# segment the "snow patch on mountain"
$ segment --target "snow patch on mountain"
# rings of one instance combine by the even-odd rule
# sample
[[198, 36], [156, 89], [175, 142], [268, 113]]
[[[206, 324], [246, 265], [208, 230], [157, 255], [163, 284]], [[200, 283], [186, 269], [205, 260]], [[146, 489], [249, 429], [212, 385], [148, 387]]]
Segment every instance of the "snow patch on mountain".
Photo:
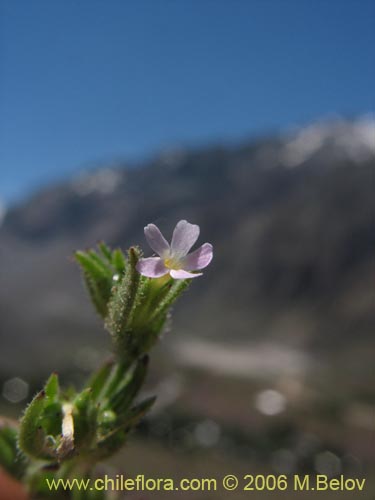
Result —
[[106, 195], [110, 194], [115, 191], [123, 177], [123, 174], [119, 170], [111, 168], [106, 168], [95, 171], [85, 171], [80, 173], [73, 179], [72, 184], [73, 189], [78, 195], [83, 196], [95, 193]]
[[370, 115], [361, 117], [354, 121], [349, 121], [342, 119], [316, 122], [288, 135], [281, 151], [281, 161], [287, 167], [291, 168], [296, 167], [304, 163], [324, 148], [329, 146], [332, 154], [334, 154], [336, 159], [347, 159], [359, 163], [370, 159], [375, 156], [375, 117]]

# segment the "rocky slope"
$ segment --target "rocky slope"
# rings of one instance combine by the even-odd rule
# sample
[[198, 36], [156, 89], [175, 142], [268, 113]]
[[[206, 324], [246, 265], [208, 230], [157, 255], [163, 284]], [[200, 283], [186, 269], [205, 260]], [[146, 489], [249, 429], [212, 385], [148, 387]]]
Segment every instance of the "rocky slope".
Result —
[[70, 181], [41, 191], [6, 213], [0, 229], [0, 375], [52, 369], [60, 366], [67, 352], [72, 365], [84, 346], [106, 346], [106, 338], [92, 313], [80, 284], [79, 272], [70, 257], [74, 249], [93, 245], [99, 238], [121, 247], [140, 242], [148, 255], [142, 229], [147, 222], [155, 222], [168, 234], [179, 219], [184, 218], [201, 226], [202, 241], [212, 241], [215, 251], [214, 262], [176, 309], [174, 331], [182, 338], [203, 337], [207, 340], [250, 346], [256, 342], [271, 342], [309, 353], [324, 361], [348, 366], [348, 370], [363, 372], [370, 369], [375, 314], [371, 297], [373, 290], [374, 212], [375, 123], [370, 119], [319, 123], [275, 137], [266, 138], [236, 146], [220, 146], [192, 151], [179, 150], [166, 152], [136, 168], [120, 165], [82, 173]]

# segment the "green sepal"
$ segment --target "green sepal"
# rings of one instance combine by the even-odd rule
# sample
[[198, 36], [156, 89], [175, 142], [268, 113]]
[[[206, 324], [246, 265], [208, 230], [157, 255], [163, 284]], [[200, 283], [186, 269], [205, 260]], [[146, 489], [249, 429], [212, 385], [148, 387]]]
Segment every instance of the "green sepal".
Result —
[[171, 306], [176, 300], [187, 288], [192, 280], [174, 280], [170, 287], [168, 292], [163, 297], [155, 308], [150, 318], [150, 323], [155, 321], [157, 322], [160, 318], [165, 316], [168, 310]]
[[165, 278], [157, 279], [145, 278], [147, 280], [143, 286], [145, 290], [145, 297], [138, 310], [134, 321], [135, 325], [134, 329], [135, 333], [127, 340], [130, 346], [130, 351], [137, 355], [149, 352], [158, 339], [168, 319], [170, 309], [173, 304], [189, 285], [191, 280], [169, 280], [165, 282]]
[[132, 319], [137, 305], [140, 299], [139, 292], [140, 275], [136, 269], [136, 265], [141, 255], [140, 249], [131, 246], [128, 253], [128, 264], [126, 267], [124, 278], [112, 289], [112, 297], [108, 307], [108, 314], [105, 325], [112, 336], [118, 356], [122, 359], [126, 359], [132, 357], [133, 353], [129, 352], [129, 341], [128, 337], [132, 332]]

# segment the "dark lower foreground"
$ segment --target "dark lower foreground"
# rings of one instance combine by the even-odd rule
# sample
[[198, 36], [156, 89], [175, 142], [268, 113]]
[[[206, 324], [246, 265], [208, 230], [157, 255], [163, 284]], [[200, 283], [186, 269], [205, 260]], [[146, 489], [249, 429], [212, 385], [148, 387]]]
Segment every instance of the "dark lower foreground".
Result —
[[[182, 479], [193, 480], [216, 479], [216, 486], [204, 484], [197, 491], [156, 491], [140, 491], [127, 493], [124, 497], [134, 500], [181, 498], [212, 500], [249, 498], [264, 499], [294, 499], [305, 498], [315, 500], [353, 499], [373, 500], [375, 491], [375, 478], [371, 471], [371, 465], [374, 461], [373, 425], [366, 427], [365, 408], [364, 404], [349, 402], [347, 410], [331, 400], [331, 408], [323, 397], [313, 400], [313, 407], [309, 407], [305, 399], [302, 407], [295, 401], [282, 408], [280, 399], [276, 397], [279, 391], [260, 384], [247, 381], [236, 381], [196, 373], [190, 375], [187, 382], [172, 376], [158, 382], [159, 405], [133, 436], [124, 450], [109, 464], [102, 464], [97, 473], [99, 478], [115, 479], [122, 476], [136, 480], [139, 475], [155, 481], [173, 479], [175, 486]], [[293, 477], [297, 475], [303, 479], [307, 474], [313, 486], [317, 474], [366, 480], [364, 491], [300, 491], [296, 491]], [[288, 475], [288, 488], [284, 491], [243, 491], [249, 481], [248, 474], [271, 476]], [[226, 491], [222, 485], [223, 478], [229, 474], [235, 475], [240, 482], [235, 491]], [[266, 416], [272, 410], [280, 413]]]
[[[270, 467], [261, 466], [253, 461], [246, 462], [215, 452], [203, 452], [192, 455], [187, 455], [175, 450], [167, 449], [158, 443], [154, 442], [146, 442], [137, 440], [132, 442], [118, 458], [113, 469], [105, 470], [109, 477], [116, 477], [116, 474], [122, 474], [127, 478], [135, 479], [139, 475], [156, 480], [160, 478], [170, 478], [174, 480], [174, 485], [178, 486], [183, 478], [200, 480], [210, 478], [216, 478], [216, 492], [214, 483], [211, 483], [211, 491], [209, 484], [201, 485], [207, 491], [160, 491], [134, 492], [123, 495], [127, 498], [140, 500], [178, 498], [184, 498], [198, 500], [233, 500], [250, 498], [270, 500], [283, 499], [292, 499], [331, 500], [339, 498], [346, 500], [360, 499], [365, 500], [373, 500], [375, 491], [375, 479], [366, 471], [358, 477], [366, 479], [364, 491], [295, 491], [295, 484], [294, 475], [287, 475], [287, 487], [286, 491], [243, 491], [249, 481], [248, 475], [269, 475], [274, 473]], [[234, 491], [226, 491], [223, 485], [223, 478], [229, 474], [234, 475], [239, 479], [239, 487]], [[315, 475], [310, 474], [310, 484], [313, 488]], [[304, 474], [299, 475], [303, 480]]]
[[[375, 478], [369, 475], [375, 459], [374, 432], [374, 397], [367, 375], [350, 384], [350, 376], [341, 365], [332, 365], [330, 371], [322, 365], [293, 351], [288, 354], [285, 348], [251, 350], [215, 346], [192, 341], [188, 346], [173, 350], [173, 357], [164, 349], [155, 351], [148, 380], [148, 393], [158, 395], [156, 406], [131, 438], [126, 448], [111, 464], [110, 471], [105, 464], [98, 472], [99, 477], [105, 474], [114, 479], [117, 474], [132, 478], [138, 475], [153, 479], [217, 479], [217, 490], [178, 492], [164, 491], [132, 492], [126, 497], [135, 500], [178, 498], [206, 499], [257, 498], [273, 499], [306, 498], [328, 500], [336, 498], [373, 500], [375, 489]], [[318, 474], [340, 477], [366, 479], [364, 491], [310, 491], [294, 491], [290, 487], [285, 491], [243, 491], [245, 474], [302, 476], [310, 474], [313, 479]], [[221, 485], [222, 478], [229, 474], [235, 474], [243, 484], [234, 491], [226, 492]], [[4, 398], [1, 403], [0, 412], [17, 417], [24, 403], [4, 405]], [[65, 386], [72, 382], [79, 387], [84, 377], [82, 372], [72, 381], [70, 372], [60, 373]], [[30, 386], [29, 395], [35, 393], [43, 383], [39, 380]]]
[[[363, 499], [373, 500], [375, 492], [375, 477], [371, 472], [375, 457], [373, 412], [372, 399], [366, 391], [359, 393], [347, 385], [339, 385], [324, 372], [323, 380], [315, 373], [308, 376], [283, 376], [263, 378], [227, 376], [194, 370], [175, 370], [170, 366], [155, 367], [158, 374], [153, 374], [155, 392], [159, 395], [159, 405], [139, 429], [127, 448], [119, 455], [109, 476], [119, 474], [134, 479], [139, 475], [153, 479], [173, 478], [178, 484], [180, 479], [203, 479], [212, 478], [217, 480], [216, 490], [180, 491], [154, 491], [131, 493], [130, 497], [138, 500], [176, 498], [228, 500], [237, 498], [292, 499], [306, 498], [328, 500], [338, 498], [346, 500]], [[312, 489], [317, 474], [323, 475], [366, 480], [363, 490], [307, 491], [303, 488], [295, 488], [293, 477], [309, 475]], [[279, 476], [287, 474], [289, 487], [284, 491], [244, 491], [246, 474]], [[233, 474], [240, 480], [236, 491], [226, 491], [221, 484], [227, 474]]]

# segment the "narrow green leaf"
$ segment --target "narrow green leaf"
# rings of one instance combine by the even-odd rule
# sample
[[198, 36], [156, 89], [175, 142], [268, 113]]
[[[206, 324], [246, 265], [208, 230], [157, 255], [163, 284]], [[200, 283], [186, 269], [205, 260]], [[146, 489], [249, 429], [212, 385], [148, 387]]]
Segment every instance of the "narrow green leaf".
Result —
[[118, 389], [109, 400], [109, 407], [120, 415], [125, 413], [132, 403], [142, 386], [146, 376], [148, 367], [148, 356], [145, 356], [137, 362], [133, 372], [125, 382], [125, 384]]
[[111, 375], [108, 378], [106, 386], [104, 387], [103, 396], [107, 398], [111, 396], [118, 388], [120, 384], [124, 384], [124, 382], [129, 376], [131, 367], [128, 362], [119, 361], [113, 368]]
[[94, 250], [90, 250], [86, 253], [91, 259], [91, 261], [95, 263], [102, 271], [104, 275], [111, 278], [113, 274], [113, 271], [108, 262], [103, 260], [103, 258], [98, 255]]
[[110, 248], [105, 244], [106, 243], [102, 241], [100, 242], [99, 242], [98, 246], [104, 258], [105, 257], [107, 261], [107, 262], [111, 264], [112, 262], [112, 254]]
[[[88, 272], [92, 277], [97, 278], [108, 278], [108, 273], [106, 268], [102, 262], [97, 260], [90, 252], [77, 251], [75, 254], [75, 258], [84, 270]], [[92, 254], [96, 255], [93, 251]]]
[[105, 363], [92, 377], [87, 384], [87, 387], [91, 388], [92, 393], [91, 396], [94, 401], [98, 400], [99, 397], [105, 386], [114, 366], [114, 361], [110, 360]]
[[116, 271], [121, 275], [124, 273], [126, 265], [126, 261], [125, 257], [123, 253], [120, 249], [115, 249], [112, 254], [112, 263]]

